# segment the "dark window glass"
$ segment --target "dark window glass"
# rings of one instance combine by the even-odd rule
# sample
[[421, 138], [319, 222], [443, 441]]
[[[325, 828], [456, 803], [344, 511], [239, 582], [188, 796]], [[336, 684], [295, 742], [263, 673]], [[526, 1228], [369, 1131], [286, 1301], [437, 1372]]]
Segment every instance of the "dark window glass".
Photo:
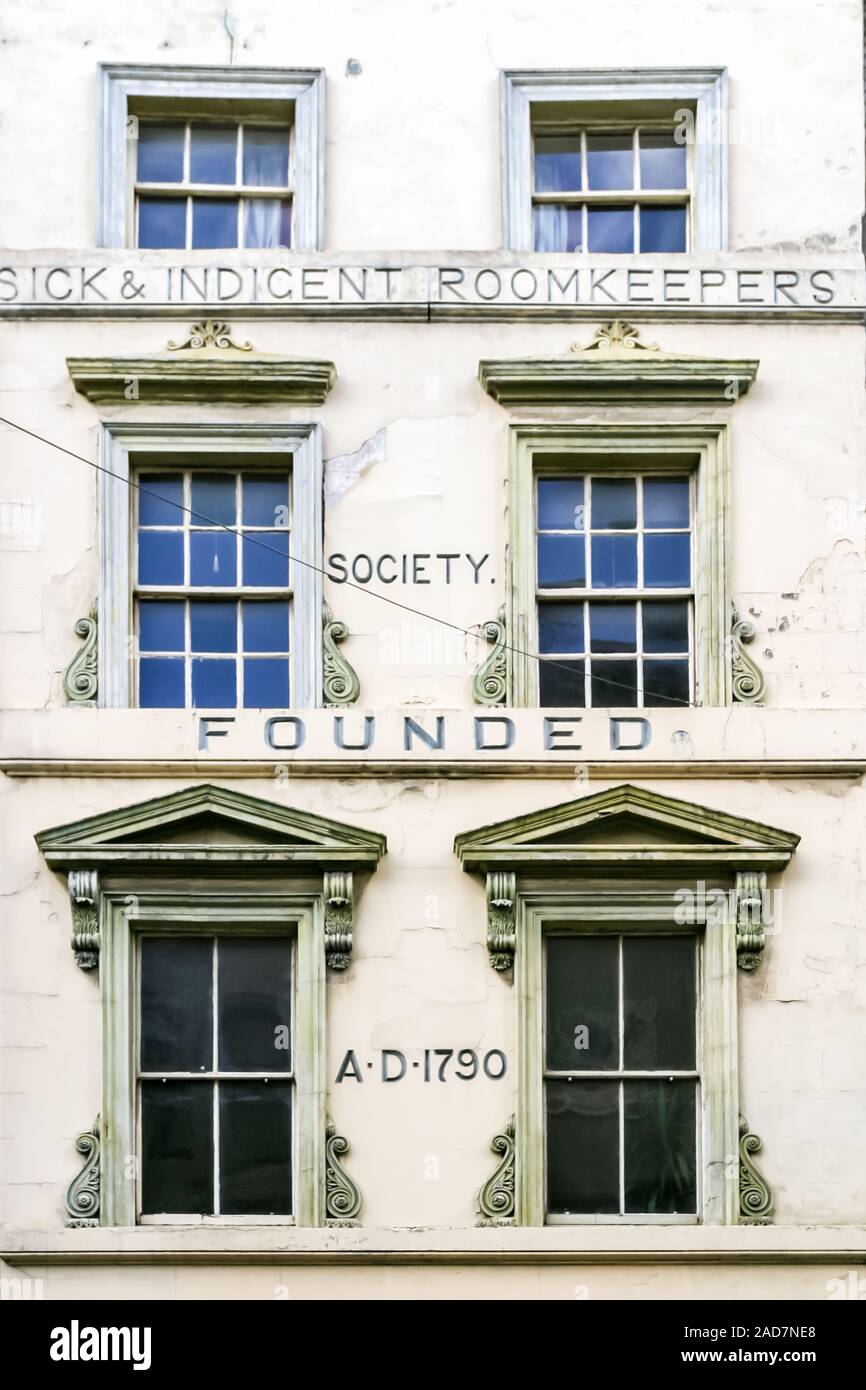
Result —
[[287, 661], [279, 658], [257, 658], [244, 661], [244, 707], [250, 709], [288, 708], [289, 703], [289, 669]]
[[566, 587], [581, 587], [585, 585], [585, 555], [584, 540], [582, 536], [540, 535], [537, 540], [538, 585], [543, 588]]
[[535, 140], [535, 191], [540, 192], [576, 191], [582, 187], [580, 137], [559, 137], [537, 136]]
[[138, 246], [145, 249], [183, 249], [186, 244], [186, 199], [182, 197], [168, 198], [141, 196], [138, 202], [138, 215], [139, 221]]
[[153, 1080], [141, 1082], [142, 1152], [142, 1210], [144, 1214], [208, 1214], [213, 1212], [213, 1086], [203, 1082]]
[[690, 550], [690, 537], [687, 532], [675, 533], [659, 533], [646, 533], [643, 538], [644, 556], [644, 583], [646, 587], [688, 587], [691, 579]]
[[289, 607], [287, 602], [277, 601], [266, 601], [254, 602], [244, 601], [243, 606], [243, 647], [246, 652], [284, 652], [289, 650]]
[[213, 602], [195, 601], [190, 604], [191, 650], [195, 652], [208, 653], [222, 652], [229, 653], [237, 651], [237, 605], [233, 602]]
[[637, 535], [602, 535], [592, 536], [592, 588], [635, 588], [637, 584]]
[[637, 522], [637, 492], [635, 479], [605, 479], [594, 477], [592, 481], [592, 515], [591, 522], [593, 530], [624, 530], [635, 529]]
[[589, 207], [587, 215], [588, 221], [588, 252], [602, 252], [615, 254], [634, 253], [634, 219], [632, 207]]
[[285, 187], [288, 180], [289, 130], [276, 128], [245, 126], [243, 132], [243, 184], [253, 186]]
[[190, 535], [190, 584], [200, 587], [214, 587], [233, 586], [237, 583], [236, 564], [236, 536], [227, 532], [215, 532], [193, 531]]
[[191, 525], [212, 525], [234, 526], [236, 521], [236, 486], [234, 476], [225, 474], [201, 474], [193, 473], [191, 481]]
[[139, 608], [139, 651], [154, 651], [163, 652], [176, 651], [183, 652], [185, 644], [184, 602], [180, 601], [141, 601]]
[[183, 125], [153, 125], [140, 122], [138, 130], [137, 153], [137, 178], [139, 182], [160, 183], [183, 182], [184, 143], [185, 134]]
[[694, 1080], [633, 1080], [624, 1082], [625, 1212], [692, 1214], [696, 1212], [697, 1193], [696, 1174], [696, 1086]]
[[212, 991], [213, 953], [212, 940], [174, 937], [161, 939], [143, 938], [141, 945], [141, 1070], [147, 1072], [167, 1072], [211, 1070], [213, 1058], [212, 1035]]
[[249, 532], [244, 535], [242, 543], [243, 583], [249, 587], [286, 587], [288, 583], [289, 567], [289, 538], [287, 533], [273, 532]]
[[543, 660], [539, 662], [540, 694], [541, 707], [584, 708], [585, 702], [584, 661], [571, 661], [560, 658], [553, 662]]
[[568, 652], [584, 652], [584, 619], [582, 602], [550, 602], [539, 605], [539, 650], [545, 653]]
[[288, 1071], [291, 1067], [290, 1035], [291, 1021], [291, 944], [286, 938], [222, 938], [218, 944], [219, 1069], [223, 1071]]
[[192, 209], [192, 249], [231, 248], [238, 246], [238, 201], [235, 199], [194, 197]]
[[601, 707], [616, 706], [628, 707], [637, 705], [637, 660], [612, 660], [594, 660], [592, 664], [592, 705]]
[[675, 528], [687, 528], [690, 523], [689, 500], [689, 483], [686, 477], [673, 477], [669, 478], [646, 478], [643, 485], [644, 519], [644, 526], [649, 529]]
[[607, 653], [636, 651], [637, 640], [636, 623], [636, 603], [612, 603], [590, 603], [590, 648], [592, 652]]
[[640, 252], [686, 252], [686, 209], [680, 206], [643, 206], [640, 210]]
[[242, 481], [242, 521], [245, 526], [286, 527], [288, 523], [288, 480], [284, 477], [253, 476], [244, 475]]
[[676, 601], [670, 602], [645, 600], [642, 605], [643, 637], [644, 650], [648, 652], [684, 652], [688, 650], [688, 603], [684, 601]]
[[292, 1139], [291, 1086], [285, 1082], [260, 1080], [244, 1081], [231, 1080], [219, 1082], [220, 1211], [224, 1215], [255, 1215], [288, 1214], [292, 1213]]
[[642, 132], [639, 137], [639, 155], [641, 187], [647, 189], [684, 189], [686, 185], [686, 144], [677, 144], [673, 133], [653, 134]]
[[142, 474], [138, 480], [141, 489], [138, 493], [139, 501], [139, 524], [144, 527], [149, 526], [182, 526], [184, 522], [183, 501], [183, 478], [177, 475], [164, 475]]
[[688, 662], [684, 660], [646, 660], [644, 664], [644, 705], [651, 706], [689, 705], [690, 701], [690, 686]]
[[676, 937], [625, 937], [623, 943], [624, 1066], [628, 1070], [689, 1070], [695, 1067], [695, 939], [691, 936]]
[[235, 707], [237, 703], [237, 681], [236, 664], [233, 660], [202, 658], [194, 658], [191, 663], [192, 703], [194, 708], [214, 709]]
[[237, 126], [220, 127], [205, 125], [192, 125], [190, 133], [190, 182], [217, 185], [232, 185], [236, 184]]
[[551, 936], [546, 941], [547, 994], [546, 1037], [547, 1069], [557, 1071], [618, 1069], [619, 1061], [619, 1028], [618, 939], [614, 936]]
[[139, 551], [139, 583], [150, 585], [178, 585], [183, 583], [184, 573], [183, 538], [181, 532], [139, 531], [138, 547]]
[[183, 708], [185, 703], [184, 662], [182, 658], [143, 658], [139, 665], [139, 706], [147, 708]]
[[554, 478], [538, 480], [538, 530], [569, 530], [584, 531], [584, 482], [582, 478]]
[[547, 1208], [551, 1213], [568, 1214], [590, 1213], [605, 1214], [619, 1212], [619, 1114], [617, 1082], [556, 1080], [545, 1082], [547, 1119]]
[[629, 131], [621, 134], [587, 135], [587, 164], [588, 188], [595, 190], [631, 189], [634, 185], [634, 168], [633, 137]]
[[539, 252], [572, 252], [582, 250], [582, 229], [583, 221], [581, 208], [555, 204], [545, 204], [533, 206], [534, 251]]

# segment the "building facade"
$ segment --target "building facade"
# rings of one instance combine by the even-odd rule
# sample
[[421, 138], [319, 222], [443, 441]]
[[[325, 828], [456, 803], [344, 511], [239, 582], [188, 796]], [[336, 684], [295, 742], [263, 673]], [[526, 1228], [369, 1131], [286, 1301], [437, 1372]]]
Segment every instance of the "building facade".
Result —
[[866, 1219], [863, 851], [866, 675], [862, 6], [838, 0], [815, 29], [809, 5], [611, 3], [591, 16], [571, 4], [391, 5], [148, 6], [134, 17], [86, 0], [44, 33], [13, 3], [0, 140], [5, 204], [0, 262], [4, 869], [3, 1277], [9, 1297], [492, 1298], [862, 1298]]

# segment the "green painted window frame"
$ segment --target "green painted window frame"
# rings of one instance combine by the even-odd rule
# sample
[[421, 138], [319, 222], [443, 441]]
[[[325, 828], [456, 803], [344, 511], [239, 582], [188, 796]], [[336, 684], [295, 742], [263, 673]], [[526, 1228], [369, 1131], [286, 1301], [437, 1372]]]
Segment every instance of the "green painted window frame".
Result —
[[[727, 426], [722, 423], [695, 424], [651, 422], [584, 424], [563, 423], [517, 424], [508, 427], [508, 450], [506, 518], [506, 618], [510, 649], [507, 654], [509, 703], [516, 707], [539, 707], [538, 649], [534, 531], [534, 487], [538, 470], [535, 454], [573, 452], [575, 472], [656, 472], [675, 467], [683, 474], [682, 454], [695, 456], [694, 563], [694, 704], [704, 706], [727, 706], [732, 700], [729, 637], [730, 606], [728, 548], [729, 516], [729, 475]], [[592, 456], [591, 465], [580, 456]]]
[[[516, 1117], [517, 1180], [516, 1219], [518, 1225], [736, 1225], [739, 1211], [737, 987], [736, 926], [721, 914], [683, 914], [674, 888], [627, 891], [621, 879], [614, 885], [575, 890], [518, 883], [515, 976], [517, 1006], [518, 1091]], [[545, 1201], [546, 1159], [544, 1088], [544, 923], [555, 924], [556, 934], [607, 931], [614, 934], [681, 931], [699, 937], [699, 1015], [701, 1031], [701, 1118], [698, 1160], [698, 1215], [594, 1215], [548, 1218]]]
[[[211, 935], [218, 933], [292, 936], [296, 943], [294, 993], [295, 1019], [294, 1034], [295, 1184], [293, 1216], [283, 1218], [281, 1224], [311, 1227], [324, 1225], [324, 1149], [326, 1124], [324, 908], [321, 893], [198, 892], [143, 888], [134, 880], [103, 892], [101, 932], [101, 979], [103, 1058], [103, 1132], [100, 1224], [115, 1227], [143, 1225], [137, 1209], [139, 1135], [136, 1130], [136, 1043], [137, 1039], [136, 938], [139, 934]], [[274, 1225], [273, 1220], [210, 1217], [195, 1226]]]

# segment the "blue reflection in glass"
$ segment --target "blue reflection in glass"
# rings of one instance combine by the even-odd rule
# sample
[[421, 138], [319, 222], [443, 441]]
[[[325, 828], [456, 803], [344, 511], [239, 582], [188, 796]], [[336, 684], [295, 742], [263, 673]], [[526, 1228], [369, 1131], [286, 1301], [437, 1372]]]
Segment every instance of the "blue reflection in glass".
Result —
[[538, 529], [543, 530], [575, 530], [582, 531], [584, 527], [584, 482], [582, 478], [558, 478], [554, 479], [539, 479], [538, 484]]
[[686, 187], [686, 144], [677, 144], [673, 134], [654, 134], [641, 133], [640, 138], [639, 160], [641, 187], [645, 189], [680, 189]]
[[243, 536], [243, 585], [250, 587], [286, 587], [288, 583], [288, 568], [289, 538], [287, 533], [273, 532], [249, 532]]
[[534, 165], [535, 175], [535, 191], [540, 192], [575, 191], [582, 188], [580, 137], [545, 137], [537, 136], [534, 143], [535, 153]]
[[592, 588], [635, 588], [637, 583], [637, 536], [600, 535], [592, 538]]
[[538, 584], [541, 588], [563, 587], [582, 587], [585, 583], [585, 557], [584, 540], [582, 536], [541, 535], [537, 541]]
[[196, 652], [235, 652], [237, 648], [237, 605], [233, 602], [212, 602], [194, 601], [190, 606], [191, 651]]
[[186, 198], [162, 198], [141, 196], [138, 201], [138, 247], [146, 249], [183, 249], [186, 244]]
[[590, 651], [599, 653], [630, 652], [637, 650], [636, 603], [590, 603]]
[[287, 708], [289, 703], [289, 672], [288, 661], [283, 659], [255, 658], [244, 660], [244, 707], [257, 709], [268, 708]]
[[242, 481], [242, 521], [245, 526], [287, 527], [288, 523], [288, 481], [286, 477], [276, 477], [244, 475]]
[[184, 704], [184, 662], [182, 658], [155, 658], [149, 657], [140, 659], [139, 668], [139, 706], [146, 708], [182, 708]]
[[182, 509], [183, 497], [183, 478], [179, 475], [141, 474], [138, 479], [141, 489], [138, 493], [139, 501], [139, 525], [144, 526], [182, 526], [184, 518]]
[[138, 129], [137, 152], [137, 178], [139, 182], [163, 183], [183, 182], [184, 125], [152, 125], [142, 121]]
[[632, 207], [591, 208], [588, 211], [588, 251], [593, 252], [605, 252], [613, 254], [632, 253], [634, 249], [634, 221]]
[[184, 601], [164, 601], [142, 600], [139, 604], [139, 651], [184, 651]]
[[222, 532], [194, 532], [190, 533], [190, 584], [200, 587], [213, 587], [232, 586], [236, 584], [236, 539], [234, 535]]
[[221, 525], [234, 526], [236, 521], [236, 487], [234, 474], [200, 474], [194, 473], [192, 477], [191, 492], [192, 525], [205, 525], [212, 523]]
[[539, 651], [546, 653], [569, 652], [584, 652], [584, 606], [582, 602], [548, 602], [539, 604], [538, 615], [538, 635]]
[[640, 252], [661, 252], [679, 253], [686, 251], [686, 211], [684, 207], [668, 206], [660, 206], [654, 207], [642, 206], [640, 210]]
[[289, 606], [287, 602], [271, 602], [267, 601], [253, 602], [245, 601], [243, 605], [243, 647], [246, 652], [284, 652], [289, 650]]
[[634, 159], [631, 133], [605, 135], [588, 135], [587, 140], [587, 163], [588, 185], [590, 189], [601, 190], [631, 189], [634, 185]]
[[192, 125], [190, 135], [190, 181], [194, 183], [234, 185], [236, 178], [237, 128], [202, 125]]
[[578, 252], [582, 250], [582, 209], [558, 204], [545, 204], [533, 206], [533, 221], [534, 251], [539, 252]]
[[149, 585], [178, 585], [184, 583], [183, 538], [182, 532], [145, 531], [139, 531], [139, 554], [138, 577], [139, 583]]
[[666, 653], [683, 652], [688, 650], [688, 601], [644, 601], [642, 607], [643, 647], [646, 652], [662, 652]]
[[592, 513], [591, 522], [593, 530], [622, 530], [635, 528], [637, 523], [636, 483], [634, 479], [605, 478], [596, 477], [592, 478]]
[[192, 660], [192, 699], [193, 707], [202, 708], [231, 708], [237, 705], [236, 684], [236, 663], [231, 660], [196, 658]]
[[690, 523], [689, 502], [689, 483], [686, 477], [675, 477], [671, 478], [645, 478], [644, 483], [644, 526], [649, 529], [688, 527]]
[[199, 249], [233, 248], [238, 246], [238, 203], [237, 199], [207, 198], [194, 198], [192, 213], [192, 248]]
[[289, 136], [287, 129], [268, 127], [254, 127], [245, 125], [243, 133], [243, 184], [255, 186], [286, 187], [288, 180]]
[[688, 587], [691, 579], [690, 558], [690, 537], [688, 533], [656, 533], [644, 535], [644, 583], [646, 587]]

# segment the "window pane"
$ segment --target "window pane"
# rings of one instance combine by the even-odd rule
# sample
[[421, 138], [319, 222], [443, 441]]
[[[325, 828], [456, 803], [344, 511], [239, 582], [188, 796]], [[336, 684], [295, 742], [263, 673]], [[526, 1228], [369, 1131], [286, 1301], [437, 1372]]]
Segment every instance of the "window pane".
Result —
[[684, 660], [680, 661], [646, 660], [644, 664], [644, 705], [650, 706], [688, 705], [690, 701], [690, 687], [688, 662]]
[[291, 247], [291, 202], [286, 199], [256, 199], [244, 199], [244, 246], [250, 248]]
[[686, 252], [686, 209], [680, 206], [661, 206], [651, 207], [643, 206], [640, 210], [640, 252]]
[[179, 658], [143, 658], [139, 664], [139, 706], [143, 708], [183, 708], [185, 703], [184, 670], [184, 660]]
[[289, 704], [289, 668], [287, 660], [279, 658], [260, 658], [244, 661], [244, 707], [252, 709], [287, 708]]
[[636, 480], [629, 478], [622, 479], [618, 478], [606, 479], [596, 477], [592, 479], [592, 509], [591, 524], [593, 530], [622, 530], [635, 529], [637, 522], [637, 509]]
[[543, 530], [584, 530], [584, 480], [580, 478], [557, 478], [553, 479], [539, 479], [537, 486], [538, 498], [538, 529]]
[[619, 986], [618, 939], [614, 936], [547, 936], [546, 947], [546, 1064], [548, 1069], [561, 1071], [617, 1069], [619, 1064]]
[[221, 525], [235, 526], [237, 516], [236, 484], [234, 475], [228, 474], [200, 474], [194, 473], [191, 482], [191, 509], [194, 514], [191, 520], [193, 525], [206, 525], [210, 523]]
[[246, 125], [243, 132], [243, 181], [244, 185], [282, 187], [288, 184], [289, 133], [286, 128], [255, 127]]
[[588, 211], [588, 248], [589, 252], [630, 253], [634, 252], [634, 222], [632, 207], [590, 208]]
[[606, 1214], [619, 1212], [618, 1113], [618, 1082], [557, 1080], [545, 1082], [547, 1121], [547, 1209], [549, 1213], [568, 1214], [591, 1213]]
[[637, 662], [633, 660], [596, 660], [592, 662], [591, 697], [592, 705], [598, 707], [616, 706], [629, 707], [637, 705]]
[[193, 198], [192, 219], [192, 249], [221, 248], [233, 248], [238, 246], [238, 203], [237, 199], [213, 198]]
[[563, 205], [545, 204], [533, 206], [534, 248], [535, 252], [573, 252], [582, 250], [582, 211], [580, 207], [568, 207]]
[[655, 533], [645, 535], [643, 539], [644, 553], [644, 583], [646, 587], [688, 587], [691, 581], [690, 558], [690, 537], [688, 533]]
[[286, 652], [289, 648], [289, 611], [287, 602], [243, 602], [243, 649], [248, 652]]
[[219, 1069], [223, 1071], [254, 1071], [271, 1072], [291, 1070], [291, 942], [286, 938], [221, 938], [218, 943], [218, 1015]]
[[695, 996], [695, 938], [691, 936], [664, 937], [625, 937], [623, 943], [624, 1065], [626, 1070], [686, 1070], [695, 1068], [696, 1001]]
[[649, 529], [670, 528], [688, 528], [690, 524], [689, 493], [689, 482], [687, 477], [672, 477], [670, 478], [645, 478], [643, 486], [644, 526]]
[[236, 565], [236, 536], [225, 532], [211, 532], [193, 531], [190, 535], [190, 583], [195, 586], [208, 587], [234, 586], [237, 582]]
[[237, 605], [233, 602], [208, 602], [195, 601], [190, 604], [191, 651], [200, 653], [233, 652], [237, 651]]
[[289, 564], [288, 560], [289, 540], [287, 533], [271, 532], [250, 532], [243, 536], [243, 584], [252, 587], [286, 587], [288, 583]]
[[695, 1081], [633, 1080], [624, 1083], [625, 1206], [626, 1212], [695, 1214], [697, 1205], [695, 1108], [696, 1086]]
[[287, 527], [289, 519], [288, 514], [288, 482], [287, 477], [244, 475], [242, 481], [242, 521], [245, 526]]
[[183, 501], [183, 478], [178, 474], [167, 475], [143, 474], [138, 477], [139, 525], [144, 526], [182, 526], [184, 522]]
[[139, 583], [153, 585], [178, 585], [183, 583], [184, 575], [183, 536], [182, 532], [140, 531], [138, 539], [138, 573]]
[[139, 651], [183, 651], [185, 646], [184, 621], [184, 605], [182, 601], [142, 601], [139, 605]]
[[687, 601], [667, 602], [645, 601], [642, 606], [643, 636], [643, 647], [646, 652], [688, 652], [688, 605]]
[[257, 1081], [223, 1081], [219, 1083], [219, 1133], [220, 1208], [223, 1215], [251, 1215], [292, 1214], [292, 1134], [291, 1083]]
[[568, 652], [584, 652], [584, 605], [580, 602], [540, 603], [538, 613], [539, 630], [538, 635], [539, 650], [545, 653]]
[[630, 189], [634, 186], [634, 161], [632, 132], [616, 134], [587, 136], [587, 168], [589, 188], [597, 190]]
[[635, 588], [637, 583], [637, 536], [600, 535], [592, 537], [592, 588]]
[[137, 152], [137, 181], [142, 182], [160, 183], [183, 182], [184, 139], [185, 133], [183, 125], [155, 125], [140, 123], [138, 129]]
[[536, 136], [534, 143], [535, 190], [539, 192], [574, 191], [582, 188], [580, 136], [558, 137]]
[[176, 937], [159, 939], [146, 937], [141, 942], [140, 1008], [141, 1012], [141, 1070], [147, 1072], [198, 1071], [211, 1069], [213, 1057], [212, 1042], [212, 996], [213, 942], [205, 938]]
[[636, 603], [590, 603], [590, 651], [599, 653], [630, 652], [637, 650]]
[[237, 703], [236, 680], [236, 663], [232, 660], [197, 658], [192, 661], [192, 703], [194, 708], [234, 708]]
[[236, 126], [221, 127], [204, 125], [192, 125], [190, 136], [190, 182], [197, 183], [231, 185], [236, 184], [236, 160], [238, 131]]
[[543, 535], [537, 538], [538, 583], [540, 587], [583, 587], [585, 583], [585, 551], [583, 537]]
[[147, 1214], [211, 1214], [213, 1210], [213, 1089], [212, 1083], [181, 1081], [142, 1081], [141, 1086], [142, 1143], [142, 1213]]
[[138, 200], [138, 247], [143, 248], [181, 249], [186, 247], [186, 216], [187, 198], [165, 198], [142, 196]]
[[680, 189], [686, 187], [686, 144], [677, 144], [673, 134], [657, 134], [641, 133], [639, 139], [640, 150], [639, 154], [641, 187], [647, 189]]
[[546, 661], [539, 661], [540, 701], [541, 707], [583, 708], [585, 704], [584, 662], [559, 659], [554, 663]]

